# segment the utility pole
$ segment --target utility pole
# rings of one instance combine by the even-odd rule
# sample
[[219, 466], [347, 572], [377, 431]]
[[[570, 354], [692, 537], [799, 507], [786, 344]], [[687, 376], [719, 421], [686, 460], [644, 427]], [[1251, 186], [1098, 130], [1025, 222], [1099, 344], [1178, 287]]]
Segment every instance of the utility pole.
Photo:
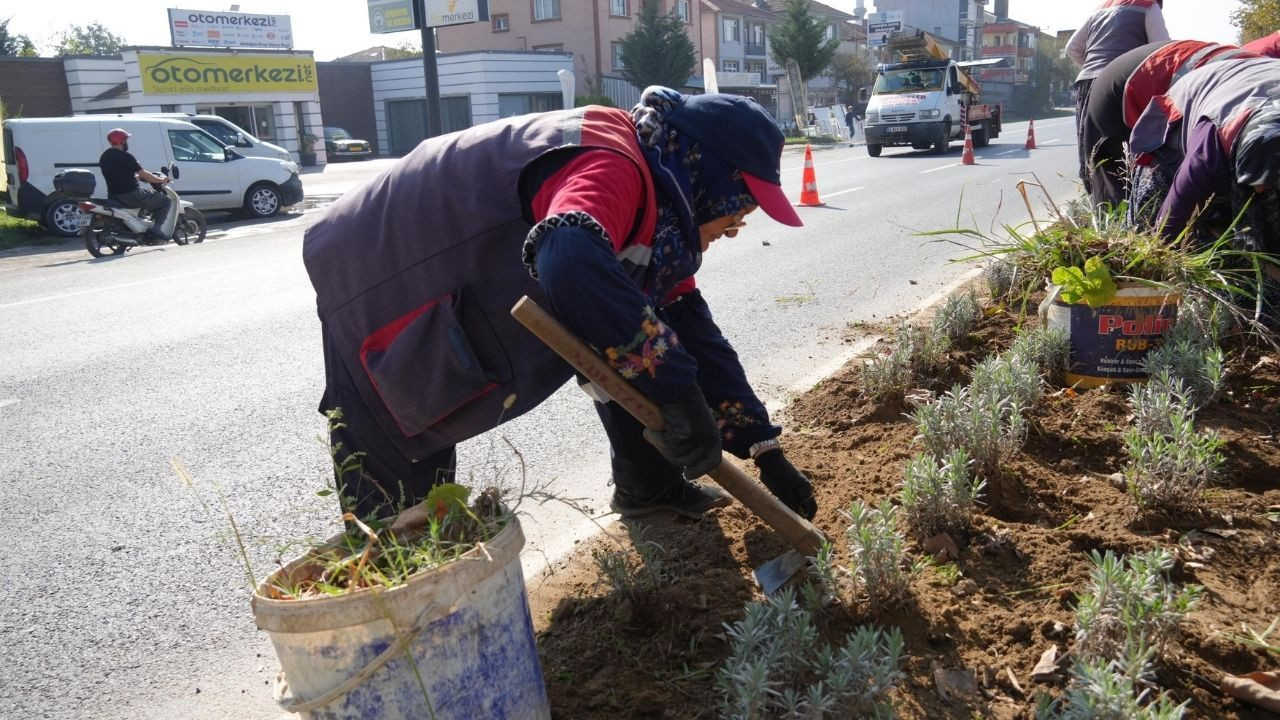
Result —
[[[424, 20], [421, 27], [426, 103], [425, 112], [426, 138], [432, 138], [442, 134], [442, 120], [440, 112], [440, 97], [435, 38], [435, 28], [427, 25]], [[424, 8], [421, 12], [421, 18], [426, 18], [426, 13]]]

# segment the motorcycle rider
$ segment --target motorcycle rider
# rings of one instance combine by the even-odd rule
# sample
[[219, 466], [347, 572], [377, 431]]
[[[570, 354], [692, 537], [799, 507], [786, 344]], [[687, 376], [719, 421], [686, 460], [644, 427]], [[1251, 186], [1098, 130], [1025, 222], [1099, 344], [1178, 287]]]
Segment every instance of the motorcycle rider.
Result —
[[170, 182], [169, 178], [155, 175], [142, 168], [134, 156], [128, 152], [128, 139], [131, 135], [120, 127], [109, 131], [106, 138], [110, 146], [100, 157], [99, 166], [107, 186], [108, 197], [130, 208], [138, 208], [152, 211], [152, 226], [147, 232], [147, 237], [154, 242], [163, 242], [169, 240], [161, 230], [170, 209], [170, 201], [167, 195], [140, 184], [139, 180], [155, 184], [166, 184]]

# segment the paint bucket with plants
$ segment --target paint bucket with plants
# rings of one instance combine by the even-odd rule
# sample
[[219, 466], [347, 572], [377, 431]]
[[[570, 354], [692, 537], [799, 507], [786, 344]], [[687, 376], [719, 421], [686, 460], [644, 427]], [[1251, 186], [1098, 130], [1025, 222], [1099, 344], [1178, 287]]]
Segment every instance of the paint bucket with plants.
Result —
[[1083, 267], [1060, 267], [1055, 269], [1040, 309], [1041, 322], [1047, 329], [1064, 333], [1068, 342], [1068, 359], [1063, 381], [1068, 386], [1091, 388], [1108, 384], [1144, 381], [1149, 377], [1145, 364], [1148, 351], [1159, 345], [1165, 335], [1176, 323], [1180, 297], [1178, 293], [1163, 287], [1133, 282], [1114, 283], [1107, 267], [1099, 257], [1086, 259]]
[[489, 489], [468, 505], [468, 488], [448, 483], [435, 488], [426, 500], [384, 525], [367, 524], [346, 513], [348, 529], [276, 571], [256, 588], [252, 605], [257, 626], [269, 632], [282, 668], [276, 695], [282, 707], [305, 718], [344, 719], [403, 719], [550, 718], [519, 557], [524, 539], [517, 517], [504, 506], [497, 492]]

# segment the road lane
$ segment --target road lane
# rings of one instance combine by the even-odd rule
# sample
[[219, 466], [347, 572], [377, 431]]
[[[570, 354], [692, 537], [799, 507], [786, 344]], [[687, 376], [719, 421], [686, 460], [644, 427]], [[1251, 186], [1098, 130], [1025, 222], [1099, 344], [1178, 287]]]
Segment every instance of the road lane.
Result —
[[[97, 261], [80, 249], [0, 259], [0, 460], [0, 501], [8, 512], [10, 601], [0, 608], [0, 703], [23, 716], [250, 719], [279, 717], [268, 692], [277, 665], [267, 637], [252, 626], [244, 574], [221, 510], [221, 494], [243, 532], [257, 577], [297, 550], [288, 540], [324, 536], [337, 528], [330, 500], [315, 497], [328, 478], [321, 419], [314, 409], [323, 382], [313, 295], [300, 262], [301, 230], [319, 215], [312, 213], [233, 230], [198, 246], [151, 248]], [[985, 151], [1011, 154], [921, 175], [946, 159], [927, 152], [895, 150], [873, 159], [860, 147], [815, 151], [816, 178], [826, 207], [799, 209], [807, 227], [790, 229], [756, 217], [737, 238], [720, 240], [706, 257], [698, 281], [761, 394], [774, 409], [808, 387], [820, 371], [838, 366], [857, 349], [852, 324], [882, 322], [948, 287], [964, 268], [947, 261], [967, 253], [916, 234], [961, 223], [990, 228], [1023, 220], [1026, 210], [995, 184], [1038, 175], [1059, 201], [1067, 200], [1076, 156], [1070, 147], [1024, 152], [1025, 126], [1012, 126]], [[518, 444], [531, 477], [600, 511], [607, 504], [607, 445], [587, 398], [567, 387], [537, 410], [461, 447], [461, 466], [472, 484], [518, 479], [519, 461], [506, 451], [502, 436]], [[595, 525], [564, 507], [530, 508], [525, 566], [531, 573], [567, 550]], [[383, 166], [352, 163], [322, 183], [309, 176], [306, 185], [344, 191]], [[802, 167], [799, 156], [786, 156], [782, 184], [797, 199]], [[169, 465], [179, 457], [196, 482], [196, 492], [180, 483]]]

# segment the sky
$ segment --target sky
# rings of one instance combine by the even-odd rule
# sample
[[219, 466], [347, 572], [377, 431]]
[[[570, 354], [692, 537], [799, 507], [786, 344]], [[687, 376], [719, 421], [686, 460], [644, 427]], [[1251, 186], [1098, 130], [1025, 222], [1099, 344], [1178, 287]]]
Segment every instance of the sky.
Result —
[[[66, 29], [69, 17], [78, 26], [98, 22], [133, 45], [170, 45], [166, 8], [230, 11], [231, 3], [190, 1], [179, 4], [157, 0], [3, 0], [0, 18], [10, 17], [9, 31], [29, 35], [43, 54], [49, 54], [57, 34]], [[368, 34], [367, 0], [307, 0], [248, 2], [239, 4], [241, 12], [290, 15], [296, 48], [314, 51], [317, 60], [329, 60], [379, 44], [396, 46], [408, 41], [418, 45], [419, 34], [415, 31], [380, 35]], [[1237, 40], [1237, 32], [1230, 22], [1230, 13], [1240, 5], [1239, 0], [1168, 0], [1164, 13], [1172, 36], [1176, 39], [1196, 39], [1232, 43]], [[1099, 4], [1099, 0], [1010, 0], [1010, 17], [1037, 26], [1051, 35], [1059, 30], [1074, 29]], [[855, 0], [825, 0], [825, 4], [851, 12]], [[874, 0], [865, 0], [866, 9], [874, 12]]]

